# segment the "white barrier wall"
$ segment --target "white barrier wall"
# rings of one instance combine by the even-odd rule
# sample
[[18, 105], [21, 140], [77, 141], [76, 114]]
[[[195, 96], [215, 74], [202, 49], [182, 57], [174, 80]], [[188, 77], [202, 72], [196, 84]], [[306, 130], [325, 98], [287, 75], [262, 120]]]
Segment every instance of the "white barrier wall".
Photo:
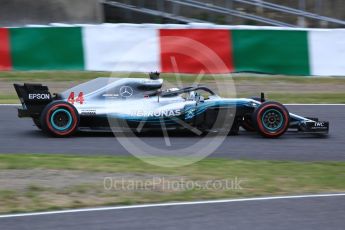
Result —
[[201, 72], [210, 73], [251, 72], [271, 74], [297, 75], [306, 76], [310, 75], [325, 76], [345, 76], [345, 29], [305, 29], [270, 27], [244, 26], [228, 26], [196, 23], [187, 25], [163, 24], [115, 24], [81, 25], [54, 24], [50, 26], [30, 26], [18, 28], [0, 28], [0, 70], [84, 70], [107, 71], [127, 71], [144, 72], [151, 71], [192, 73], [197, 74]]

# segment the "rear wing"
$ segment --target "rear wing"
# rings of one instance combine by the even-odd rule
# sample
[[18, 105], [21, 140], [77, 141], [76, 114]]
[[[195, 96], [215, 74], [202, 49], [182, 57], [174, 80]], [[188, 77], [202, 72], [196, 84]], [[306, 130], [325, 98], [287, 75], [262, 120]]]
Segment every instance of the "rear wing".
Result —
[[47, 86], [43, 86], [40, 84], [28, 84], [26, 83], [22, 85], [18, 84], [14, 84], [14, 86], [23, 108], [22, 109], [18, 109], [18, 116], [21, 117], [39, 117], [41, 113], [47, 104], [54, 100], [53, 99], [51, 94]]

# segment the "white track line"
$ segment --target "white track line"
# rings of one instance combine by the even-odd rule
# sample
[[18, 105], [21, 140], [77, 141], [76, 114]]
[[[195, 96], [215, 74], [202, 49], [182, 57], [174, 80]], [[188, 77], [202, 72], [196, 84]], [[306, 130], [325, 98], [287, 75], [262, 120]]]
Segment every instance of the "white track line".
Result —
[[0, 218], [11, 218], [16, 217], [35, 216], [47, 215], [60, 214], [73, 213], [88, 212], [99, 211], [120, 210], [131, 209], [146, 208], [155, 207], [178, 206], [191, 205], [206, 204], [229, 203], [238, 202], [261, 201], [269, 200], [290, 199], [316, 198], [323, 197], [330, 197], [345, 196], [345, 193], [338, 193], [334, 194], [325, 194], [305, 195], [283, 196], [262, 197], [250, 198], [230, 199], [216, 200], [185, 202], [163, 203], [151, 204], [135, 205], [123, 206], [101, 207], [95, 208], [75, 209], [56, 211], [41, 212], [27, 213], [0, 215]]
[[0, 104], [0, 106], [21, 106], [21, 104]]
[[283, 104], [285, 105], [300, 106], [344, 106], [345, 104]]

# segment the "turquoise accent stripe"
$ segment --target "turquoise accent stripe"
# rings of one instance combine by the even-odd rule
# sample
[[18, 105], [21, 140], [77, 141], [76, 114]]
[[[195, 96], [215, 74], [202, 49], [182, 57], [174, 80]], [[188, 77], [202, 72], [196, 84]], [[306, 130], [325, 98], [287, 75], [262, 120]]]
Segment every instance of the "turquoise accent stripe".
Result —
[[[64, 109], [57, 109], [59, 110], [55, 110], [52, 115], [50, 119], [50, 121], [54, 129], [56, 129], [60, 131], [63, 131], [67, 129], [71, 126], [72, 122], [72, 117], [69, 111], [68, 111]], [[69, 120], [67, 125], [62, 127], [57, 126], [54, 121], [54, 117], [58, 112], [62, 112], [68, 115], [68, 118]]]
[[[279, 111], [275, 109], [270, 109], [266, 111], [265, 112], [262, 117], [261, 120], [265, 128], [271, 131], [275, 131], [279, 129], [279, 127], [280, 129], [283, 123], [283, 117], [280, 111]], [[268, 127], [264, 121], [264, 118], [268, 112], [275, 112], [279, 115], [280, 119], [280, 122], [277, 127], [272, 128]]]

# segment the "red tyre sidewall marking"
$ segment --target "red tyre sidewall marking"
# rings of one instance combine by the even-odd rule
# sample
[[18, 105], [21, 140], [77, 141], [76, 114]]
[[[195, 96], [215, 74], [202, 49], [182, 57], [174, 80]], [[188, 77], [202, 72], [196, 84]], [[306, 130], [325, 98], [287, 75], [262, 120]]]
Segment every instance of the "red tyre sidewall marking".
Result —
[[[49, 129], [54, 133], [60, 135], [67, 135], [71, 133], [75, 128], [77, 124], [77, 117], [74, 110], [70, 105], [64, 104], [58, 104], [56, 105], [55, 105], [51, 108], [48, 110], [46, 118], [46, 123]], [[64, 132], [61, 132], [57, 131], [51, 126], [50, 121], [50, 116], [53, 111], [58, 107], [62, 106], [60, 107], [65, 107], [68, 109], [72, 116], [73, 120], [73, 127], [68, 130]]]
[[[274, 104], [270, 104], [263, 106], [258, 113], [257, 119], [257, 123], [259, 127], [260, 130], [264, 133], [269, 136], [276, 136], [280, 135], [284, 131], [287, 126], [289, 121], [288, 120], [288, 114], [287, 114], [285, 109], [278, 105]], [[278, 108], [283, 114], [285, 118], [284, 127], [279, 132], [275, 133], [271, 133], [266, 131], [266, 130], [263, 126], [261, 122], [261, 116], [264, 110], [268, 107], [271, 107], [269, 106]]]

